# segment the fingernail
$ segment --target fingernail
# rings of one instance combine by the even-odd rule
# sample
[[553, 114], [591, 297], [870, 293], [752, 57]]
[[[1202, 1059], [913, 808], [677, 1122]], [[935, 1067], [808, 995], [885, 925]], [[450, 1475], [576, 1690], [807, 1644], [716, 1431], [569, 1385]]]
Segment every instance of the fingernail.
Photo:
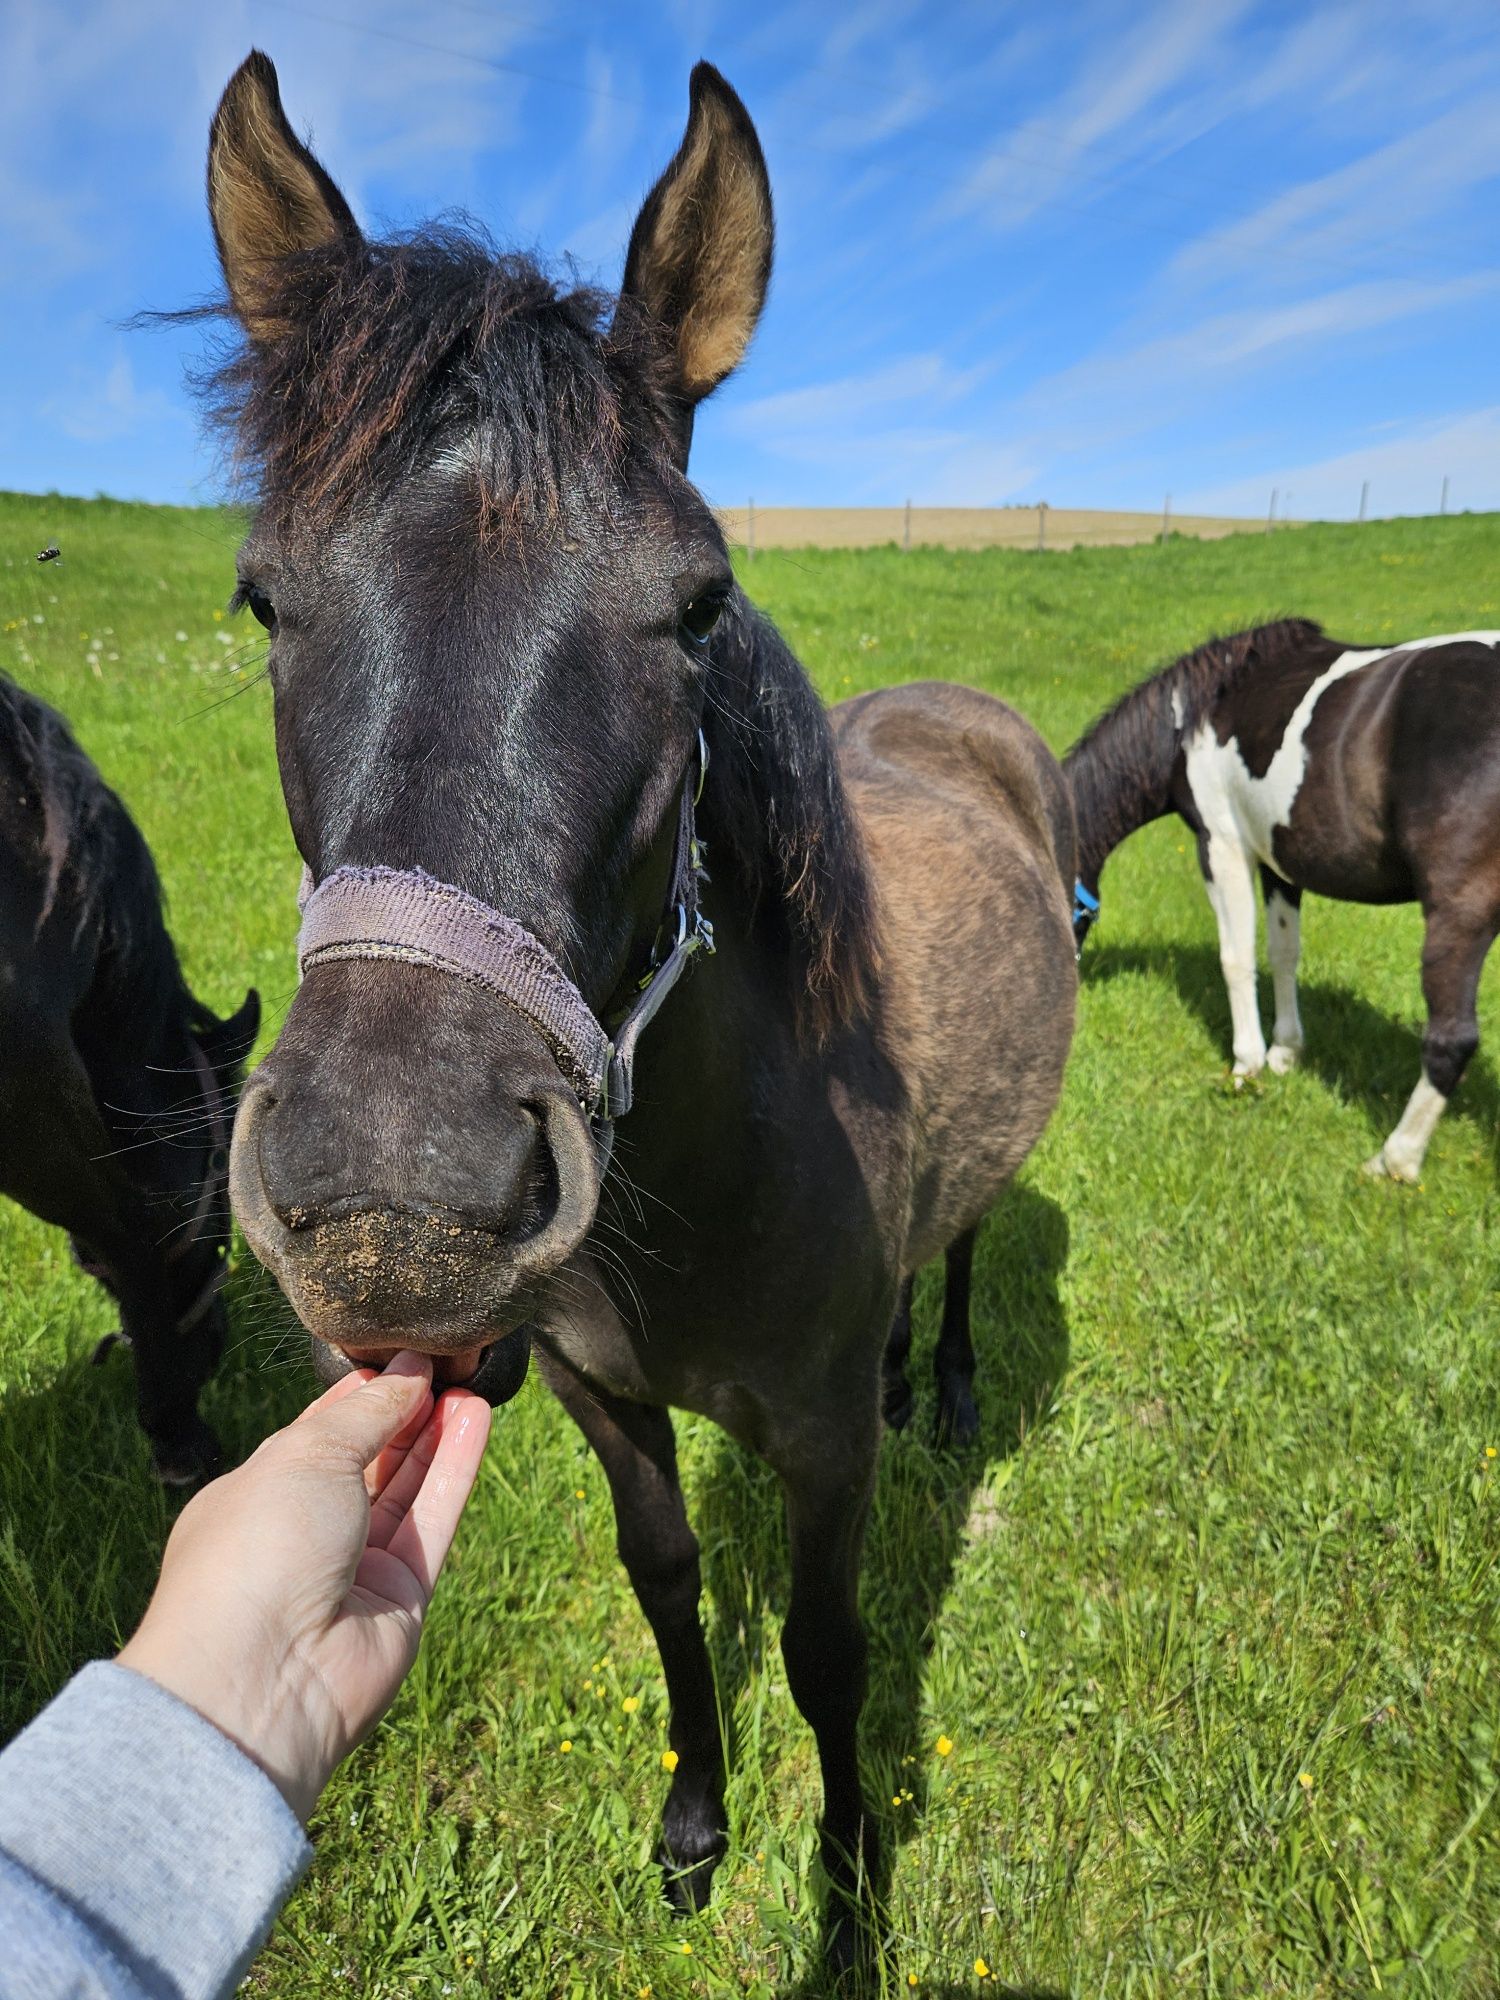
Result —
[[430, 1380], [432, 1372], [432, 1357], [410, 1350], [401, 1350], [392, 1357], [382, 1372], [387, 1376], [410, 1377], [421, 1377]]

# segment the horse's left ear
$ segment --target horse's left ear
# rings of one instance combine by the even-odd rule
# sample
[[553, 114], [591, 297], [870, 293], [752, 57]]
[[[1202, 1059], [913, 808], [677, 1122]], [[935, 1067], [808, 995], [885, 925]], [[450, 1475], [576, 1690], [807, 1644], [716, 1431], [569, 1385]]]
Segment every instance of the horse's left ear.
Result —
[[237, 1013], [220, 1022], [216, 1022], [199, 1036], [200, 1044], [216, 1072], [231, 1069], [238, 1070], [246, 1060], [259, 1032], [261, 1010], [258, 991], [251, 988]]
[[670, 390], [683, 409], [683, 461], [694, 408], [739, 364], [754, 331], [768, 288], [773, 248], [773, 221], [769, 177], [755, 129], [740, 99], [712, 65], [700, 61], [691, 74], [689, 120], [680, 149], [645, 201], [630, 238], [621, 299], [643, 310], [648, 324], [666, 342]]

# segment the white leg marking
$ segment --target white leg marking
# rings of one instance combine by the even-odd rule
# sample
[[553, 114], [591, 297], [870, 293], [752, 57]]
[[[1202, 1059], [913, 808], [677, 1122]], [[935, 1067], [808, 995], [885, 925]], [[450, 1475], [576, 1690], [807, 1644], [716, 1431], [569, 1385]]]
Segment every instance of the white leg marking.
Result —
[[1214, 832], [1209, 839], [1208, 850], [1211, 878], [1206, 885], [1219, 930], [1221, 964], [1227, 988], [1233, 1027], [1234, 1076], [1240, 1078], [1260, 1072], [1267, 1059], [1256, 994], [1256, 901], [1254, 876], [1249, 855], [1237, 844]]
[[1427, 1147], [1449, 1100], [1423, 1074], [1419, 1079], [1398, 1125], [1387, 1139], [1381, 1151], [1366, 1163], [1365, 1172], [1377, 1176], [1385, 1176], [1412, 1183], [1418, 1181]]
[[1297, 999], [1297, 973], [1300, 949], [1300, 909], [1273, 890], [1266, 907], [1268, 956], [1273, 978], [1275, 1005], [1275, 1021], [1267, 1065], [1279, 1075], [1294, 1067], [1305, 1043]]

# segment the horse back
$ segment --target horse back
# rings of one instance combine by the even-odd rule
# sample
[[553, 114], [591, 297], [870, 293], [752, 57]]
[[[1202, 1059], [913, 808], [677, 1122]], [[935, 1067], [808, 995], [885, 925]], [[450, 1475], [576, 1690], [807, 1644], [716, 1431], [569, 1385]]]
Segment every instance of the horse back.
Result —
[[1060, 768], [1035, 730], [1004, 703], [970, 688], [944, 683], [917, 683], [857, 697], [832, 711], [839, 766], [864, 836], [878, 899], [882, 946], [880, 1017], [885, 1049], [903, 1077], [912, 1107], [913, 1187], [905, 1266], [912, 1270], [981, 1218], [1036, 1141], [1057, 1101], [1073, 1026], [1077, 978], [1069, 911], [1075, 843], [1071, 800]]
[[[1468, 868], [1476, 829], [1491, 848], [1500, 813], [1500, 656], [1491, 634], [1464, 634], [1378, 649], [1329, 647], [1331, 659], [1297, 663], [1298, 674], [1314, 666], [1305, 688], [1275, 688], [1256, 678], [1237, 691], [1218, 720], [1220, 736], [1234, 739], [1246, 767], [1241, 786], [1248, 793], [1264, 787], [1262, 854], [1289, 879], [1312, 892], [1376, 904], [1423, 896], [1445, 853]], [[1272, 754], [1258, 759], [1256, 712]]]

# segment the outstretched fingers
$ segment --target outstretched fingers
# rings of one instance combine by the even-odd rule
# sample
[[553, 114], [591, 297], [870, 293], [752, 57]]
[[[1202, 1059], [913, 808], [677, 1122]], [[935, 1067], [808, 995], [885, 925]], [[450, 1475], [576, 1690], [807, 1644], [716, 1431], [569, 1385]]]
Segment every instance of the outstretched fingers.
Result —
[[490, 1429], [492, 1412], [483, 1399], [459, 1390], [443, 1394], [422, 1431], [373, 1505], [368, 1546], [382, 1549], [411, 1572], [426, 1599], [430, 1596], [477, 1476]]
[[401, 1453], [432, 1415], [431, 1357], [404, 1350], [396, 1355], [376, 1377], [359, 1370], [341, 1379], [304, 1411], [291, 1431], [303, 1443], [315, 1436], [326, 1449], [349, 1452], [365, 1470], [366, 1487], [373, 1497], [383, 1483], [381, 1464], [392, 1452]]

